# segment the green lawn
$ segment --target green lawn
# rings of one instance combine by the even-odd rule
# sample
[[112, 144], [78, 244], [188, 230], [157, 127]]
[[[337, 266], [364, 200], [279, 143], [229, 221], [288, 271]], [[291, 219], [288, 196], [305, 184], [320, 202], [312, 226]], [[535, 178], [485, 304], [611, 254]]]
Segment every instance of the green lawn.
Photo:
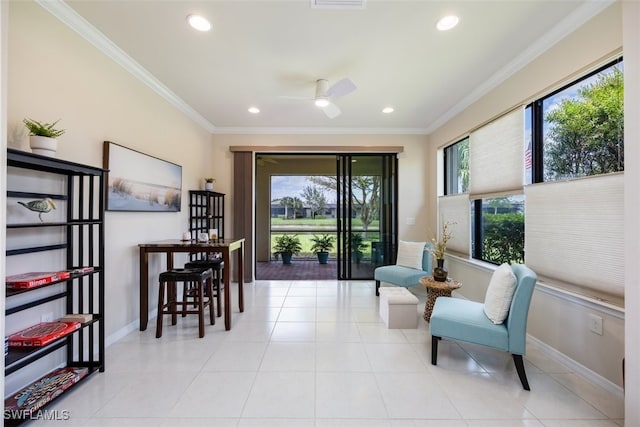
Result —
[[[314, 226], [322, 227], [325, 226], [337, 226], [337, 220], [334, 218], [324, 218], [320, 219], [306, 218], [293, 219], [271, 218], [271, 223], [272, 227], [282, 225]], [[360, 218], [352, 218], [352, 227], [362, 227], [362, 222]], [[375, 220], [368, 226], [373, 229], [377, 229], [379, 225], [379, 221]]]

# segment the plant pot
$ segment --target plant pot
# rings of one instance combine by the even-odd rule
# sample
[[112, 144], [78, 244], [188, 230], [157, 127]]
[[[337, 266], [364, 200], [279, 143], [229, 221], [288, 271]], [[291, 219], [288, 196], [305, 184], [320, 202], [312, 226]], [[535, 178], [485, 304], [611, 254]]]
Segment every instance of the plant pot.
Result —
[[31, 149], [33, 153], [50, 157], [56, 157], [57, 145], [57, 139], [42, 136], [30, 135], [29, 140]]
[[205, 190], [209, 191], [213, 191], [213, 183], [205, 182]]
[[320, 264], [328, 264], [329, 252], [318, 252], [317, 254], [318, 260]]
[[437, 265], [438, 266], [433, 269], [433, 278], [435, 281], [444, 282], [446, 281], [448, 276], [448, 272], [444, 267], [444, 259], [437, 259]]
[[355, 251], [353, 252], [352, 253], [352, 261], [356, 264], [360, 264], [363, 254], [361, 251]]
[[284, 264], [291, 264], [292, 257], [292, 253], [281, 253], [283, 265]]

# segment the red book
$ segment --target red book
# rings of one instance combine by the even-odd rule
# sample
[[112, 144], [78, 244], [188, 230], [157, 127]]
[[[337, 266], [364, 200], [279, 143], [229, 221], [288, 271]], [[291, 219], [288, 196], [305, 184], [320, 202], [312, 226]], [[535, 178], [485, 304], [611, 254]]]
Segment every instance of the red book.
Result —
[[59, 271], [55, 272], [31, 272], [9, 276], [6, 277], [6, 284], [9, 289], [27, 289], [41, 286], [69, 278], [71, 274], [69, 271]]
[[5, 399], [5, 418], [10, 414], [9, 418], [25, 419], [30, 415], [31, 411], [36, 411], [55, 398], [88, 374], [88, 368], [84, 367], [70, 367], [68, 368], [59, 368], [42, 377], [33, 383], [9, 397]]
[[43, 346], [80, 328], [81, 322], [43, 322], [16, 333], [9, 336], [9, 347], [36, 347]]

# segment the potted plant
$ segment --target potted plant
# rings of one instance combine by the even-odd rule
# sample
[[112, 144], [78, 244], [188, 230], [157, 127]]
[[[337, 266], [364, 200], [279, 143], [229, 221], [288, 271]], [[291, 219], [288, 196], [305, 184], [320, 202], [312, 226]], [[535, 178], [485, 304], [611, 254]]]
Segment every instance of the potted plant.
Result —
[[213, 185], [216, 180], [213, 178], [209, 177], [204, 179], [205, 181], [205, 190], [209, 191], [213, 191]]
[[65, 130], [55, 128], [55, 126], [59, 120], [52, 123], [44, 123], [26, 118], [22, 121], [29, 131], [30, 135], [29, 139], [31, 148], [33, 153], [52, 157], [56, 157], [57, 145], [57, 138], [65, 133]]
[[365, 244], [364, 244], [362, 235], [359, 233], [351, 233], [351, 244], [352, 258], [355, 263], [359, 264], [362, 258], [363, 253], [362, 250], [366, 248]]
[[327, 234], [324, 234], [320, 236], [315, 235], [311, 238], [311, 242], [313, 242], [311, 249], [311, 251], [317, 254], [318, 260], [320, 264], [327, 264], [329, 256], [329, 251], [333, 248], [335, 237]]
[[297, 235], [284, 234], [275, 238], [275, 245], [273, 249], [275, 255], [280, 255], [282, 258], [283, 264], [291, 264], [291, 260], [292, 256], [300, 253], [302, 249], [300, 241]]

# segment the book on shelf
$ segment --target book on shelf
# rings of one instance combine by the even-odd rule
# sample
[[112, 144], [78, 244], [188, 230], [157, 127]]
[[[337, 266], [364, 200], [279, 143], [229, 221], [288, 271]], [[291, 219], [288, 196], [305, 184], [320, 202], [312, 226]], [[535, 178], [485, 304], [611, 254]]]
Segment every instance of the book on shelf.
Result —
[[36, 411], [61, 394], [70, 387], [88, 374], [88, 367], [68, 367], [56, 369], [44, 376], [5, 399], [5, 414], [15, 414], [15, 418], [26, 417], [33, 411]]
[[43, 322], [20, 331], [9, 336], [9, 347], [37, 347], [44, 346], [80, 328], [82, 323], [76, 321], [71, 322]]
[[46, 272], [30, 272], [8, 276], [7, 276], [5, 280], [7, 288], [12, 289], [28, 289], [45, 285], [62, 280], [68, 279], [71, 275], [71, 271], [64, 271]]
[[62, 322], [76, 322], [85, 323], [91, 321], [93, 318], [93, 314], [89, 313], [71, 313], [63, 316], [57, 321]]

